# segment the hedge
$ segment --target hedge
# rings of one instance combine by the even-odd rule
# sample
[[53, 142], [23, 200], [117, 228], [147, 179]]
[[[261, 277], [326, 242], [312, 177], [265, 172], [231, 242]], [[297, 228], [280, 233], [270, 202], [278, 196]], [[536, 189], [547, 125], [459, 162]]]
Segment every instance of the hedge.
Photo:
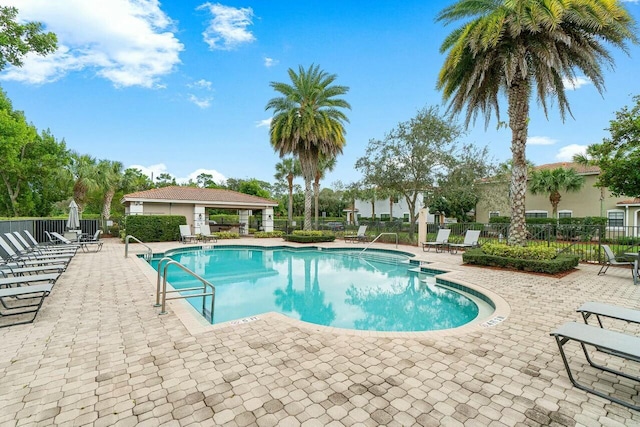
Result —
[[462, 256], [463, 263], [467, 264], [508, 268], [524, 271], [551, 274], [555, 274], [571, 270], [577, 266], [579, 261], [579, 257], [575, 255], [565, 254], [559, 254], [556, 258], [548, 260], [542, 259], [528, 259], [514, 258], [488, 254], [484, 253], [483, 248], [476, 248], [464, 252]]
[[335, 235], [331, 235], [327, 234], [323, 235], [308, 235], [291, 234], [283, 236], [284, 240], [299, 243], [308, 243], [329, 242], [333, 242], [335, 239]]
[[284, 233], [283, 232], [278, 230], [273, 230], [275, 231], [265, 232], [257, 232], [253, 233], [253, 237], [258, 238], [272, 238], [283, 237]]
[[171, 215], [131, 215], [126, 217], [125, 221], [125, 235], [131, 235], [144, 242], [152, 242], [175, 241], [180, 240], [180, 235], [179, 226], [187, 223], [185, 216]]

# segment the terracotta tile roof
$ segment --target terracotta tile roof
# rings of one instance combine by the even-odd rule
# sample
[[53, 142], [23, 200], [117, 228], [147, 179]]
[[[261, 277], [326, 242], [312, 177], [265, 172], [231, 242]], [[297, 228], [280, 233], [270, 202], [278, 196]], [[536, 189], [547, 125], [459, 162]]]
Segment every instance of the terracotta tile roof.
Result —
[[635, 198], [633, 199], [629, 199], [620, 201], [615, 204], [619, 205], [640, 205], [640, 198]]
[[277, 201], [224, 189], [212, 189], [192, 187], [176, 186], [170, 186], [166, 187], [158, 188], [128, 194], [123, 196], [123, 201], [127, 201], [144, 199], [155, 200], [195, 201], [214, 203], [218, 202], [227, 204], [232, 203], [263, 205], [278, 205]]
[[556, 162], [558, 163], [553, 163], [536, 166], [533, 169], [537, 171], [542, 170], [550, 170], [560, 168], [570, 169], [571, 168], [575, 169], [578, 174], [599, 174], [601, 169], [597, 166], [584, 166], [577, 163], [571, 162]]

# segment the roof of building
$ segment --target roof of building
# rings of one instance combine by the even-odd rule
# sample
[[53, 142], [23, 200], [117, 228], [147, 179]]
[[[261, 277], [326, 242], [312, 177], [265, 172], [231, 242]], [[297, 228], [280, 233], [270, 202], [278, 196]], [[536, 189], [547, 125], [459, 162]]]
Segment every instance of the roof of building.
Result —
[[640, 198], [635, 198], [633, 199], [628, 199], [620, 201], [615, 204], [619, 205], [640, 205]]
[[579, 174], [600, 174], [600, 167], [593, 165], [587, 165], [587, 166], [572, 162], [558, 162], [556, 163], [550, 163], [536, 166], [532, 169], [536, 171], [545, 170], [551, 170], [559, 168], [571, 169], [572, 167]]
[[270, 206], [277, 206], [279, 202], [269, 199], [224, 189], [215, 189], [180, 186], [167, 186], [128, 194], [123, 196], [122, 202], [138, 201], [179, 202], [187, 203], [192, 202], [204, 204], [214, 204], [218, 203], [226, 205], [231, 204]]

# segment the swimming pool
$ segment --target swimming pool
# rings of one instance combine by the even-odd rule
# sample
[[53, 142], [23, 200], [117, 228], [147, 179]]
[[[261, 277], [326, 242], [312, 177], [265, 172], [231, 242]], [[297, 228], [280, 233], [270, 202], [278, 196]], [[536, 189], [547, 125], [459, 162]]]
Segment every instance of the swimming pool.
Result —
[[[274, 311], [302, 321], [320, 325], [359, 330], [388, 331], [425, 331], [446, 329], [460, 326], [478, 318], [480, 300], [472, 295], [438, 284], [434, 273], [424, 272], [409, 263], [407, 254], [391, 251], [376, 251], [363, 255], [353, 250], [319, 250], [315, 248], [285, 248], [235, 247], [222, 246], [211, 249], [180, 250], [167, 255], [215, 285], [216, 291], [214, 315], [210, 322], [216, 324]], [[195, 283], [192, 277], [177, 268], [169, 267], [167, 280], [176, 289], [192, 287]], [[202, 298], [187, 299], [197, 309], [202, 307]], [[156, 269], [158, 259], [151, 262]]]

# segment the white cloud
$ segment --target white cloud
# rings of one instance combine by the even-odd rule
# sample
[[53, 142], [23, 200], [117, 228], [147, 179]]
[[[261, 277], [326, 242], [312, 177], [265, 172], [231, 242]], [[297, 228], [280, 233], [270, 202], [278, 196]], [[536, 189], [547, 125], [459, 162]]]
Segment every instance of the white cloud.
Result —
[[161, 10], [159, 0], [111, 0], [107, 2], [98, 2], [82, 0], [2, 0], [3, 5], [18, 7], [20, 20], [43, 22], [47, 31], [53, 31], [58, 37], [58, 51], [46, 57], [30, 54], [26, 56], [22, 68], [9, 67], [0, 77], [4, 80], [12, 80], [35, 84], [40, 84], [54, 81], [73, 71], [90, 70], [99, 76], [109, 80], [117, 87], [140, 86], [149, 88], [162, 86], [157, 83], [161, 76], [171, 73], [180, 62], [179, 53], [183, 50], [183, 46], [173, 33], [173, 21]]
[[555, 156], [557, 160], [564, 161], [572, 161], [575, 154], [586, 154], [587, 145], [572, 144], [567, 146], [560, 148], [559, 152]]
[[211, 50], [217, 49], [226, 50], [231, 50], [236, 48], [241, 44], [254, 42], [255, 38], [253, 34], [247, 30], [248, 26], [252, 25], [253, 9], [249, 8], [236, 8], [223, 5], [219, 3], [204, 3], [196, 9], [199, 10], [208, 10], [213, 16], [207, 28], [202, 34], [205, 42]]
[[532, 136], [527, 138], [527, 145], [551, 145], [556, 144], [557, 140], [544, 136]]
[[265, 57], [264, 59], [264, 63], [265, 67], [269, 68], [274, 66], [278, 64], [280, 62], [277, 60], [269, 57]]
[[193, 103], [198, 106], [198, 107], [203, 109], [209, 107], [212, 99], [211, 97], [199, 98], [192, 94], [189, 94], [189, 101]]
[[131, 165], [127, 168], [138, 169], [145, 175], [154, 180], [162, 173], [167, 173], [167, 168], [165, 164], [162, 163], [148, 166], [136, 165]]
[[273, 118], [269, 118], [267, 119], [261, 120], [256, 122], [256, 127], [270, 127], [272, 119]]
[[212, 90], [212, 82], [208, 81], [204, 79], [201, 79], [192, 84], [189, 84], [188, 87], [193, 88], [209, 90]]
[[191, 180], [192, 182], [196, 182], [198, 175], [203, 173], [211, 175], [214, 182], [218, 184], [224, 184], [226, 181], [226, 177], [222, 174], [216, 170], [200, 168], [191, 173], [185, 178], [177, 178], [176, 181], [182, 184], [187, 183]]
[[576, 90], [582, 87], [583, 86], [591, 84], [591, 81], [587, 78], [582, 76], [578, 76], [572, 79], [570, 78], [563, 78], [562, 83], [563, 81], [564, 88], [567, 90]]

